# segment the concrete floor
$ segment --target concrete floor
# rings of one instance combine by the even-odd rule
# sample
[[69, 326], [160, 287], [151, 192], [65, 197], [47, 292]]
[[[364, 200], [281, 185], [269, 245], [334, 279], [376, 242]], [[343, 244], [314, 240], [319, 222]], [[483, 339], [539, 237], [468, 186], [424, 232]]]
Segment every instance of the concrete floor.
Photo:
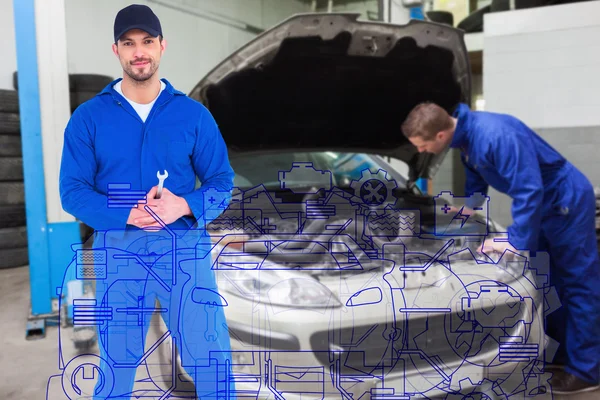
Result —
[[[2, 313], [2, 328], [0, 332], [1, 347], [0, 356], [0, 400], [35, 400], [46, 399], [46, 395], [49, 378], [58, 373], [58, 329], [54, 327], [47, 328], [46, 339], [31, 341], [25, 340], [25, 328], [29, 305], [29, 268], [21, 268], [0, 270], [0, 302], [3, 306]], [[600, 400], [600, 391], [567, 397], [561, 396], [553, 396], [559, 400]], [[63, 400], [67, 399], [60, 386], [52, 385], [47, 400]], [[73, 346], [64, 350], [70, 359], [78, 355]], [[535, 400], [549, 400], [551, 396], [537, 396]]]

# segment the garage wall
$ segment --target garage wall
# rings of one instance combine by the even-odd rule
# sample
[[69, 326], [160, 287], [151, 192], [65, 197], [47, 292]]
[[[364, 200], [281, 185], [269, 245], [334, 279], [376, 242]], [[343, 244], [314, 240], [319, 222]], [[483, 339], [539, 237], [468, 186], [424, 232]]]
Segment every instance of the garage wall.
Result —
[[[333, 12], [353, 13], [357, 13], [361, 14], [359, 19], [364, 20], [369, 20], [368, 15], [372, 15], [375, 20], [377, 17], [379, 6], [379, 0], [371, 0], [355, 1], [347, 3], [336, 3], [334, 0], [333, 7]], [[319, 7], [317, 11], [322, 12], [327, 12], [327, 1], [321, 1], [318, 3]]]
[[[309, 5], [298, 0], [139, 0], [135, 3], [149, 5], [160, 18], [168, 47], [161, 64], [161, 76], [168, 78], [180, 91], [189, 92], [202, 76], [210, 70], [216, 63], [257, 35], [242, 28], [245, 24], [264, 29], [272, 26], [294, 14], [309, 11]], [[122, 73], [119, 64], [111, 50], [113, 25], [116, 12], [131, 2], [119, 0], [65, 0], [66, 8], [68, 67], [70, 73], [96, 73], [119, 77]], [[3, 38], [0, 48], [4, 58], [0, 65], [0, 88], [12, 88], [12, 74], [16, 68], [16, 57], [12, 0], [0, 0], [0, 32]], [[240, 25], [235, 27], [227, 24]]]
[[[160, 18], [167, 44], [167, 48], [161, 64], [161, 76], [167, 78], [176, 87], [185, 92], [189, 92], [198, 81], [223, 58], [256, 36], [256, 33], [229, 26], [222, 22], [212, 21], [201, 15], [210, 14], [216, 17], [221, 15], [255, 27], [267, 28], [295, 13], [307, 11], [307, 6], [296, 0], [202, 0], [195, 1], [183, 0], [142, 0], [137, 3], [149, 5]], [[73, 73], [91, 72], [108, 74], [112, 76], [121, 76], [121, 69], [111, 50], [114, 17], [123, 4], [121, 0], [104, 0], [101, 4], [96, 0], [66, 0], [69, 61], [69, 71]], [[89, 10], [94, 10], [94, 19], [89, 18]]]
[[16, 69], [16, 49], [14, 23], [13, 0], [0, 0], [0, 54], [2, 54], [2, 60], [0, 63], [0, 89], [12, 89], [12, 74]]
[[[600, 144], [600, 82], [600, 45], [597, 39], [600, 35], [600, 2], [595, 1], [491, 14], [486, 14], [484, 40], [484, 94], [486, 110], [514, 115], [524, 121], [583, 172], [596, 186], [600, 186], [600, 173], [597, 160], [597, 149]], [[493, 213], [505, 222], [511, 222], [510, 211], [511, 202], [508, 197], [495, 193], [492, 198]]]

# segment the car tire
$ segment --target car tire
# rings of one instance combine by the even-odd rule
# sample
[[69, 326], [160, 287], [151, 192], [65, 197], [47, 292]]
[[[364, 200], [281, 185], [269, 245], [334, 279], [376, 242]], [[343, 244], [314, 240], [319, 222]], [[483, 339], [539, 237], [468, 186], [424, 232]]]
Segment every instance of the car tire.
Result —
[[472, 13], [461, 21], [456, 27], [468, 33], [482, 32], [484, 27], [484, 15], [491, 12], [491, 7], [492, 6], [488, 5]]
[[0, 157], [22, 157], [22, 144], [20, 136], [6, 135], [0, 134]]
[[[85, 91], [100, 92], [102, 89], [115, 79], [113, 77], [98, 74], [70, 74], [68, 79], [70, 92], [76, 92]], [[13, 72], [13, 86], [15, 90], [18, 90], [18, 71]]]
[[11, 268], [25, 266], [29, 264], [28, 249], [27, 247], [20, 248], [0, 249], [0, 269]]
[[0, 229], [5, 228], [10, 228], [15, 227], [22, 226], [26, 224], [26, 214], [24, 205], [0, 205]]
[[13, 73], [13, 87], [15, 91], [18, 91], [18, 72], [16, 71], [14, 72]]
[[82, 104], [90, 100], [96, 96], [99, 93], [95, 91], [80, 91], [76, 92], [70, 92], [70, 105], [72, 113], [76, 109]]
[[454, 22], [453, 15], [451, 12], [443, 11], [430, 11], [426, 13], [428, 18], [433, 22], [439, 23], [451, 26], [454, 26]]
[[[553, 5], [569, 3], [574, 1], [556, 0], [515, 0], [515, 9], [523, 9], [539, 7]], [[495, 12], [510, 11], [510, 0], [493, 0], [490, 5], [491, 5], [491, 11]]]
[[21, 157], [0, 157], [0, 181], [23, 181], [23, 162]]
[[72, 74], [69, 76], [70, 82], [70, 91], [79, 93], [80, 92], [93, 92], [97, 93], [101, 91], [109, 84], [115, 79], [107, 75], [91, 74]]
[[20, 134], [20, 117], [18, 113], [10, 113], [0, 112], [0, 134], [16, 135]]
[[6, 228], [0, 229], [0, 249], [4, 249], [21, 248], [28, 246], [27, 227], [25, 226], [21, 226], [17, 227]]
[[24, 182], [0, 182], [0, 206], [7, 205], [18, 205], [25, 204], [24, 193]]
[[18, 95], [16, 91], [12, 90], [8, 90], [0, 89], [0, 112], [9, 113], [19, 113], [19, 104]]

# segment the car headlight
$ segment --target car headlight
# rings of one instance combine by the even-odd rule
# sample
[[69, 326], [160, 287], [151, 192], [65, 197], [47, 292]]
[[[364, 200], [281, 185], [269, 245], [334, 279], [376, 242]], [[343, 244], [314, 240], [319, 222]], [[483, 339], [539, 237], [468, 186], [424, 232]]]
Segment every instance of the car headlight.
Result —
[[262, 303], [282, 306], [302, 308], [324, 308], [341, 306], [340, 302], [327, 287], [311, 277], [304, 277], [300, 278], [286, 271], [270, 270], [252, 270], [219, 270], [219, 288], [228, 293]]

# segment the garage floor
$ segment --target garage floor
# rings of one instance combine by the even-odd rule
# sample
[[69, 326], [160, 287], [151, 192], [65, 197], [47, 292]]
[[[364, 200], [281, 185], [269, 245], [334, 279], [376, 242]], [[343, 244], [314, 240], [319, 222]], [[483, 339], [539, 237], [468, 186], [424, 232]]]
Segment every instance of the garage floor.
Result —
[[[16, 269], [0, 270], [0, 302], [3, 306], [2, 313], [2, 327], [0, 331], [2, 347], [0, 354], [0, 399], [38, 400], [44, 399], [49, 377], [58, 373], [58, 330], [54, 328], [48, 328], [46, 338], [41, 340], [33, 341], [25, 341], [25, 320], [29, 305], [29, 268], [17, 268]], [[600, 391], [567, 397], [555, 396], [554, 399], [586, 400], [600, 400]], [[65, 396], [61, 389], [53, 386], [47, 400], [64, 400]], [[65, 350], [72, 359], [77, 354], [74, 348]], [[551, 396], [534, 398], [541, 400], [549, 400]]]

